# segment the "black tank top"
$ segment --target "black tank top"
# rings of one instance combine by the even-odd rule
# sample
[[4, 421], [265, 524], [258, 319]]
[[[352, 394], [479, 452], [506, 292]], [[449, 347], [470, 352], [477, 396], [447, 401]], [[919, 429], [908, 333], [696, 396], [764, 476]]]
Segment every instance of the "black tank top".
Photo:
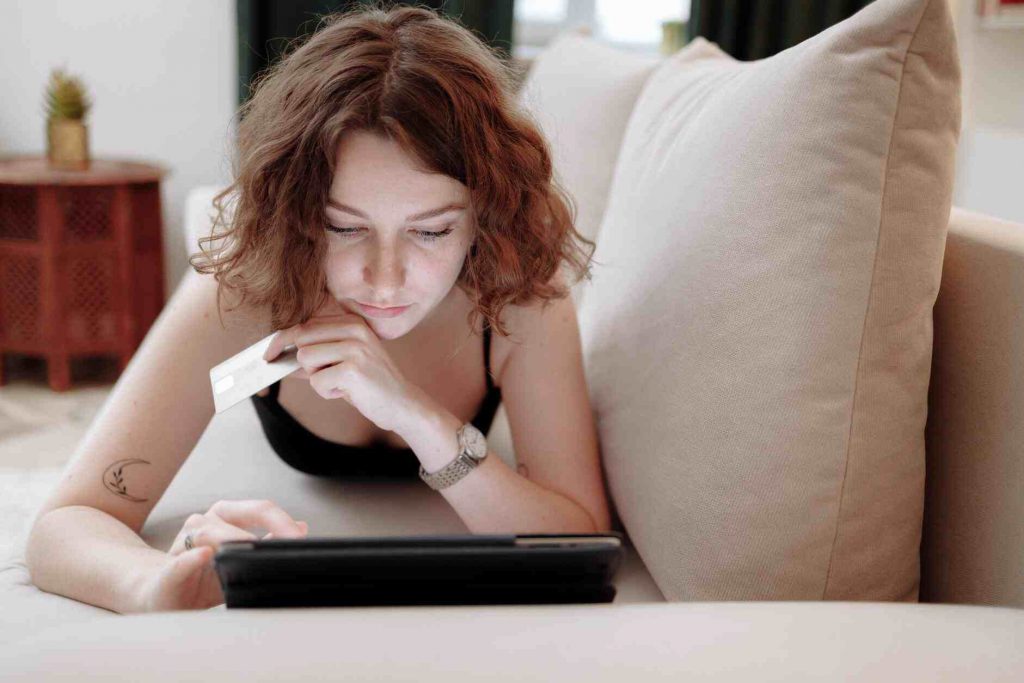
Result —
[[[278, 400], [280, 380], [270, 386], [267, 396], [252, 395], [252, 399], [264, 432], [271, 446], [286, 463], [297, 470], [316, 476], [350, 479], [417, 479], [420, 463], [413, 450], [408, 448], [397, 449], [386, 444], [364, 447], [351, 446], [324, 439], [309, 431], [281, 406]], [[501, 389], [494, 385], [490, 367], [490, 327], [485, 323], [483, 334], [485, 373], [487, 392], [479, 410], [470, 422], [486, 435], [501, 401]]]

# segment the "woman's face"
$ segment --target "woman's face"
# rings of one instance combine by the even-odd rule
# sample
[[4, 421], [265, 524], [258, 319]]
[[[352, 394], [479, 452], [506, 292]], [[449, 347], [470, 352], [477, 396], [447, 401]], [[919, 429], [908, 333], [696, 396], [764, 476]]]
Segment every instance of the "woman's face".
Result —
[[[327, 209], [329, 252], [325, 262], [327, 287], [334, 300], [348, 311], [361, 315], [381, 339], [395, 339], [404, 335], [433, 313], [452, 291], [474, 236], [475, 224], [467, 186], [443, 174], [428, 174], [416, 169], [415, 162], [397, 144], [369, 131], [354, 131], [345, 135], [339, 146]], [[391, 317], [376, 316], [359, 304], [387, 307], [406, 307]], [[437, 237], [424, 233], [442, 233]]]

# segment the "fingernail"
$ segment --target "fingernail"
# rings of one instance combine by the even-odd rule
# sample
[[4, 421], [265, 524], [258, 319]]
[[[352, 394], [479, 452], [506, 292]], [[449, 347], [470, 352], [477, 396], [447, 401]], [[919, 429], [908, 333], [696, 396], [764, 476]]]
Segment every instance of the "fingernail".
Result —
[[266, 540], [271, 538], [273, 536], [272, 531], [264, 536], [262, 540]]

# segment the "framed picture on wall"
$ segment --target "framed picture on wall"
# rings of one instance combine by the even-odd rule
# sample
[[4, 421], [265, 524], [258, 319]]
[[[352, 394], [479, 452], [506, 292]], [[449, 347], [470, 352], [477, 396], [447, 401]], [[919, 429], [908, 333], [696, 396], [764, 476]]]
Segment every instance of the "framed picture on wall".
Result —
[[1024, 0], [977, 0], [977, 12], [980, 18], [980, 25], [985, 28], [1017, 28], [1024, 29]]

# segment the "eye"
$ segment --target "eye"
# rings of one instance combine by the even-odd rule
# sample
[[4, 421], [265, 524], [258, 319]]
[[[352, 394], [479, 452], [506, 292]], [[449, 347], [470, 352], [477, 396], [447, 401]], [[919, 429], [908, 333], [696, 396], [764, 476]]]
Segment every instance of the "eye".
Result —
[[[440, 231], [424, 231], [420, 230], [414, 231], [427, 241], [433, 241], [441, 238], [449, 234], [453, 231], [453, 227], [450, 225]], [[362, 227], [349, 228], [347, 227], [341, 227], [329, 224], [326, 229], [337, 234], [345, 236], [352, 235], [362, 229]]]
[[327, 229], [335, 233], [343, 235], [350, 235], [359, 230], [361, 228], [344, 228], [332, 225], [328, 225]]
[[444, 229], [436, 232], [424, 231], [415, 231], [419, 234], [426, 240], [431, 241], [439, 239], [449, 234], [453, 231], [453, 227], [450, 225]]

